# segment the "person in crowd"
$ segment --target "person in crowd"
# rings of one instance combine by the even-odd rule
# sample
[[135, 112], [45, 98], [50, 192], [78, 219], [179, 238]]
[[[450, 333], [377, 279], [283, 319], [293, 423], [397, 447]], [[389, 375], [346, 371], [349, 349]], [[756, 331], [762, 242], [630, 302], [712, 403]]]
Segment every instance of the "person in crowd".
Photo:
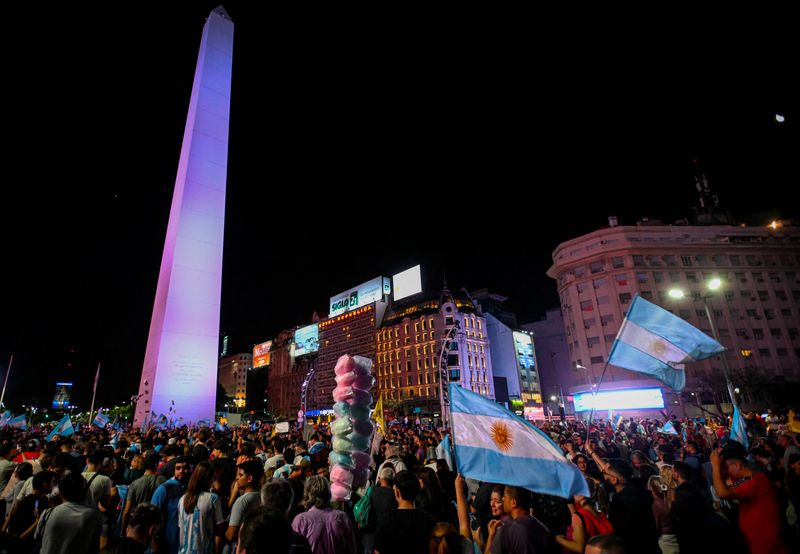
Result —
[[131, 460], [130, 465], [125, 472], [125, 481], [130, 484], [145, 474], [144, 463], [144, 456], [140, 454], [135, 454]]
[[609, 518], [615, 530], [615, 534], [624, 540], [628, 546], [636, 545], [640, 553], [658, 553], [657, 535], [655, 522], [651, 508], [652, 498], [649, 492], [634, 479], [632, 467], [624, 461], [617, 459], [606, 461], [602, 460], [595, 452], [590, 450], [589, 452], [602, 471], [606, 481], [614, 489], [609, 508]]
[[214, 444], [212, 448], [212, 472], [214, 475], [212, 489], [220, 498], [223, 502], [223, 510], [226, 514], [233, 502], [230, 497], [233, 484], [236, 479], [237, 473], [237, 464], [229, 455], [230, 443], [226, 440], [222, 439], [218, 439]]
[[306, 511], [296, 516], [292, 523], [292, 529], [305, 537], [308, 541], [314, 554], [356, 554], [356, 542], [353, 528], [350, 518], [342, 511], [330, 509], [330, 503], [331, 493], [328, 481], [318, 476], [310, 476], [305, 483], [303, 501]]
[[[285, 515], [287, 522], [291, 523], [288, 516], [293, 505], [294, 493], [292, 486], [286, 479], [274, 479], [265, 483], [261, 490], [261, 504], [264, 509], [274, 510]], [[292, 530], [292, 535], [289, 553], [293, 554], [311, 554], [311, 548], [307, 539], [302, 535]]]
[[50, 506], [48, 495], [52, 492], [57, 477], [55, 473], [45, 470], [32, 477], [32, 491], [22, 499], [14, 503], [12, 511], [2, 527], [4, 543], [5, 548], [10, 552], [31, 552], [34, 545], [33, 536], [40, 514]]
[[778, 434], [777, 443], [783, 450], [782, 468], [785, 474], [789, 473], [788, 460], [792, 454], [800, 454], [800, 449], [794, 442], [792, 436], [787, 432], [783, 432]]
[[569, 502], [568, 507], [571, 514], [571, 523], [565, 535], [557, 535], [555, 539], [566, 551], [582, 554], [589, 539], [594, 536], [613, 533], [613, 526], [602, 512], [598, 512], [586, 496], [574, 496], [574, 502]]
[[401, 450], [399, 446], [395, 445], [388, 445], [385, 450], [385, 461], [378, 467], [378, 474], [385, 466], [390, 465], [394, 469], [396, 474], [401, 472], [407, 470], [407, 465], [401, 460]]
[[658, 543], [662, 554], [678, 554], [679, 550], [677, 538], [674, 531], [674, 525], [672, 521], [671, 510], [674, 497], [674, 493], [661, 477], [660, 475], [652, 475], [648, 481], [647, 486], [653, 497], [653, 501], [652, 508], [658, 535]]
[[262, 464], [256, 460], [250, 460], [237, 465], [237, 477], [231, 493], [231, 498], [235, 499], [232, 505], [228, 527], [225, 533], [225, 538], [228, 542], [235, 543], [241, 523], [248, 512], [260, 506], [260, 494], [261, 482], [264, 472]]
[[628, 554], [632, 551], [626, 550], [626, 549], [622, 539], [614, 535], [599, 535], [589, 540], [586, 547], [585, 554]]
[[652, 476], [659, 474], [659, 468], [651, 462], [647, 455], [642, 452], [637, 450], [631, 454], [631, 463], [633, 471], [633, 478], [638, 479], [640, 483], [644, 486]]
[[132, 482], [128, 489], [125, 504], [123, 511], [121, 528], [126, 529], [129, 515], [139, 504], [146, 503], [150, 503], [156, 489], [165, 479], [155, 473], [161, 456], [157, 454], [152, 454], [142, 460], [141, 467], [145, 474]]
[[102, 552], [110, 554], [144, 554], [153, 550], [155, 539], [161, 527], [161, 514], [159, 508], [147, 502], [138, 504], [135, 509], [130, 512], [127, 525], [124, 529], [123, 538], [113, 547]]
[[362, 545], [364, 554], [372, 554], [378, 532], [389, 521], [397, 506], [397, 502], [395, 498], [393, 487], [395, 480], [395, 472], [393, 468], [389, 467], [385, 467], [378, 475], [378, 483], [372, 489], [370, 493], [370, 507], [369, 524], [366, 528], [362, 529]]
[[3, 492], [3, 497], [5, 500], [6, 513], [2, 514], [5, 518], [13, 509], [13, 505], [17, 498], [20, 494], [26, 482], [33, 474], [33, 465], [29, 462], [24, 462], [16, 465], [12, 476], [9, 480], [5, 490]]
[[98, 508], [86, 506], [85, 498], [88, 487], [86, 481], [80, 473], [71, 473], [61, 479], [58, 486], [61, 503], [54, 508], [45, 510], [40, 514], [34, 537], [34, 541], [40, 541], [42, 554], [58, 553], [95, 554], [99, 552], [102, 527], [102, 520]]
[[258, 508], [249, 513], [242, 523], [242, 528], [238, 538], [237, 554], [260, 554], [264, 553], [277, 554], [292, 554], [292, 530], [284, 514], [278, 511], [264, 508]]
[[451, 469], [450, 469], [446, 460], [441, 458], [436, 460], [436, 474], [441, 485], [441, 487], [445, 494], [448, 502], [455, 500], [455, 475]]
[[452, 512], [449, 508], [453, 505], [448, 502], [439, 482], [436, 472], [428, 467], [423, 467], [419, 469], [418, 476], [421, 488], [420, 492], [415, 500], [415, 504], [417, 508], [426, 512], [430, 515], [438, 522], [449, 522], [453, 521]]
[[192, 472], [192, 460], [188, 457], [182, 456], [175, 458], [173, 476], [157, 487], [152, 496], [152, 504], [158, 507], [162, 515], [162, 528], [159, 537], [159, 552], [167, 552], [171, 554], [177, 554], [180, 547], [180, 536], [178, 514], [178, 503], [185, 492]]
[[535, 518], [530, 516], [531, 498], [530, 492], [519, 487], [505, 486], [503, 499], [504, 503], [504, 512], [510, 516], [512, 521], [506, 524], [499, 520], [493, 520], [489, 522], [489, 533], [486, 545], [486, 551], [495, 554], [534, 554], [540, 552], [547, 552], [550, 547], [551, 541], [548, 531], [544, 525]]
[[[783, 518], [779, 501], [773, 486], [765, 474], [756, 472], [748, 466], [742, 453], [737, 450], [727, 451], [723, 458], [723, 450], [719, 448], [713, 451], [710, 458], [713, 474], [713, 486], [719, 499], [736, 499], [739, 504], [739, 527], [744, 537], [751, 554], [789, 554], [789, 549], [782, 537], [781, 525]], [[732, 485], [728, 486], [725, 475], [732, 481]]]
[[429, 540], [430, 534], [436, 522], [429, 514], [417, 509], [414, 502], [420, 490], [419, 481], [413, 473], [405, 470], [397, 473], [393, 487], [397, 508], [383, 527], [378, 530], [375, 546], [375, 551], [380, 554], [397, 554], [413, 552], [426, 552], [429, 547]]
[[225, 529], [225, 520], [223, 516], [221, 499], [214, 493], [210, 491], [213, 475], [210, 461], [200, 463], [194, 468], [185, 493], [178, 502], [178, 519], [180, 543], [179, 554], [214, 554], [218, 551], [217, 544], [221, 542], [221, 537]]

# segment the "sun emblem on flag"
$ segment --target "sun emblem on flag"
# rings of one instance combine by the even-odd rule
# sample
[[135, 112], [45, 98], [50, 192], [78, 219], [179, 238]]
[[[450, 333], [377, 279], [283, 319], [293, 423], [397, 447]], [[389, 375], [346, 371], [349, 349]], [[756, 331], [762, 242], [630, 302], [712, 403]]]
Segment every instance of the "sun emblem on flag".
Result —
[[513, 446], [513, 437], [510, 429], [503, 421], [495, 421], [490, 428], [490, 434], [492, 439], [499, 449], [504, 452], [508, 452]]
[[664, 341], [659, 339], [656, 339], [651, 342], [650, 346], [651, 350], [655, 355], [659, 356], [663, 356], [667, 351], [667, 347]]

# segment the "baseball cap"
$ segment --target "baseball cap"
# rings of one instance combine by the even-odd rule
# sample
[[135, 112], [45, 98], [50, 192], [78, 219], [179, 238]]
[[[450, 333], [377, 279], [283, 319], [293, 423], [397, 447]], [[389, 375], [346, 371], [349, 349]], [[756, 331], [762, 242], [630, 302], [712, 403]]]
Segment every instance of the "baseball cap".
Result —
[[310, 467], [311, 464], [308, 458], [301, 456], [296, 456], [292, 464], [292, 468], [293, 470], [301, 468]]

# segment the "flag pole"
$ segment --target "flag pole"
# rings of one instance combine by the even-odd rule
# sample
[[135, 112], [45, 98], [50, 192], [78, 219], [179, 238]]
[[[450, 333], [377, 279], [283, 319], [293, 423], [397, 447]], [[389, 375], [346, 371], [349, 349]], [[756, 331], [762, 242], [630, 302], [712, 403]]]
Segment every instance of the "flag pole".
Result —
[[90, 411], [89, 416], [88, 425], [92, 426], [94, 406], [95, 402], [97, 385], [99, 377], [100, 371], [100, 362], [98, 362], [98, 365], [93, 387], [93, 395], [91, 403]]
[[590, 429], [595, 411], [596, 407], [596, 396], [603, 381], [607, 369], [609, 365], [609, 361], [606, 361], [599, 381], [593, 387], [592, 394], [593, 400], [592, 404], [592, 408], [590, 412], [590, 416], [589, 421], [587, 426], [585, 444], [588, 443]]
[[5, 395], [7, 382], [9, 377], [12, 365], [13, 359], [13, 353], [10, 358], [10, 359], [5, 377], [1, 395], [0, 396], [0, 406], [4, 405], [3, 404], [3, 400]]

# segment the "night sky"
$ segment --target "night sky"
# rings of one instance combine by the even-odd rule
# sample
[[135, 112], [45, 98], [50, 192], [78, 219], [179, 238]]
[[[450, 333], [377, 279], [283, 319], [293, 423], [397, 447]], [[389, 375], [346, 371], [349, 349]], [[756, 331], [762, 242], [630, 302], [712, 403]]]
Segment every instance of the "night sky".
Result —
[[[700, 158], [715, 191], [738, 218], [766, 210], [797, 218], [797, 204], [786, 194], [798, 184], [795, 90], [789, 86], [797, 65], [782, 18], [772, 20], [758, 37], [732, 24], [720, 34], [687, 19], [666, 31], [640, 26], [588, 30], [565, 18], [539, 22], [529, 29], [509, 29], [478, 17], [468, 25], [427, 14], [278, 13], [237, 3], [224, 5], [236, 25], [235, 34], [221, 329], [230, 335], [232, 350], [243, 350], [326, 309], [328, 297], [379, 275], [390, 275], [420, 262], [427, 287], [440, 287], [445, 270], [450, 288], [487, 289], [508, 296], [522, 323], [535, 320], [558, 304], [555, 283], [544, 275], [557, 243], [606, 225], [609, 214], [630, 225], [645, 216], [670, 222], [689, 215], [696, 202], [692, 161]], [[56, 379], [75, 380], [74, 401], [88, 405], [95, 367], [103, 362], [98, 404], [128, 400], [138, 385], [202, 25], [215, 3], [198, 1], [87, 8], [63, 5], [55, 9], [16, 7], [3, 40], [5, 58], [5, 177], [0, 198], [0, 369], [15, 355], [5, 403], [16, 407], [37, 397], [40, 407], [49, 405]]]

